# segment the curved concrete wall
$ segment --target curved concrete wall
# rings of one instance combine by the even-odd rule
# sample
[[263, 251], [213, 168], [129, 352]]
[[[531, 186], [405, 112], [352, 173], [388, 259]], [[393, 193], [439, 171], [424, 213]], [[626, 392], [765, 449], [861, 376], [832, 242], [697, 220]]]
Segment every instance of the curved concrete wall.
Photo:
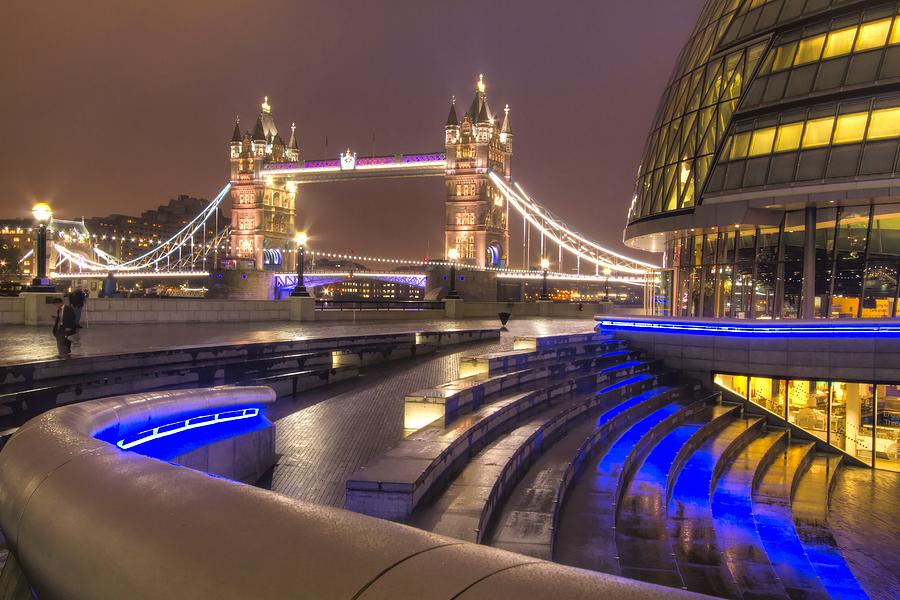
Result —
[[25, 574], [43, 600], [185, 598], [241, 599], [252, 598], [464, 598], [626, 598], [693, 597], [686, 592], [569, 568], [486, 547], [463, 543], [404, 526], [341, 510], [302, 503], [280, 495], [118, 449], [93, 437], [108, 429], [123, 433], [189, 413], [272, 402], [274, 394], [265, 387], [186, 390], [116, 397], [59, 408], [30, 421], [13, 436], [0, 455], [0, 523]]

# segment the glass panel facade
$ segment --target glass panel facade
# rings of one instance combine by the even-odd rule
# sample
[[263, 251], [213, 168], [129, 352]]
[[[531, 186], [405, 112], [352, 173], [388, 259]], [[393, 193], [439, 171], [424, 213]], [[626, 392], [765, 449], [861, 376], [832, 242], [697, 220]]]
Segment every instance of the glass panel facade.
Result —
[[[695, 232], [668, 242], [666, 264], [670, 265], [668, 291], [674, 301], [664, 314], [675, 316], [772, 319], [803, 318], [800, 310], [803, 282], [805, 232], [803, 212], [787, 212], [782, 226], [745, 227]], [[900, 276], [900, 203], [818, 209], [814, 239], [814, 313], [806, 318], [888, 318], [900, 316], [897, 281]]]
[[877, 468], [900, 472], [900, 384], [874, 384], [862, 382], [828, 381], [759, 377], [748, 375], [716, 373], [713, 382], [723, 388], [804, 430], [819, 439]]

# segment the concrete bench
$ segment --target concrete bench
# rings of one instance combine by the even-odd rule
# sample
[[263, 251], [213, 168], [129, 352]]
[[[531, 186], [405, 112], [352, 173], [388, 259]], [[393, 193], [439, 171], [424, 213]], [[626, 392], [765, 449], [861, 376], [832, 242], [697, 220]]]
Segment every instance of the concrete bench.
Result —
[[517, 369], [522, 369], [560, 360], [570, 360], [576, 357], [617, 350], [626, 348], [627, 343], [605, 337], [600, 339], [570, 344], [562, 344], [536, 349], [516, 349], [509, 351], [461, 357], [459, 366], [460, 376], [466, 376], [485, 373], [490, 374]]

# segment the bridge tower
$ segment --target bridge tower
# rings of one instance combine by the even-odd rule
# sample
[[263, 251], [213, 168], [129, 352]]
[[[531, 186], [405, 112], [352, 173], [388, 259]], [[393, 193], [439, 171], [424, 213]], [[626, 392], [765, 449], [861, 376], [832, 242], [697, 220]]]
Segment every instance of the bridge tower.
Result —
[[488, 105], [484, 78], [480, 75], [475, 88], [475, 95], [469, 108], [460, 121], [453, 98], [445, 127], [446, 165], [446, 193], [445, 257], [450, 248], [458, 249], [459, 262], [480, 267], [501, 266], [507, 264], [509, 240], [507, 203], [504, 197], [490, 182], [488, 172], [494, 172], [509, 181], [511, 176], [512, 134], [509, 118], [509, 106], [505, 107], [502, 125], [498, 125], [496, 117]]
[[252, 260], [254, 269], [293, 270], [293, 239], [295, 232], [295, 205], [297, 194], [296, 184], [283, 180], [275, 180], [262, 174], [264, 163], [297, 162], [299, 155], [295, 127], [292, 123], [289, 142], [285, 144], [277, 129], [269, 102], [266, 96], [252, 132], [241, 132], [238, 118], [235, 124], [230, 146], [232, 216], [231, 221], [231, 256], [238, 259]]

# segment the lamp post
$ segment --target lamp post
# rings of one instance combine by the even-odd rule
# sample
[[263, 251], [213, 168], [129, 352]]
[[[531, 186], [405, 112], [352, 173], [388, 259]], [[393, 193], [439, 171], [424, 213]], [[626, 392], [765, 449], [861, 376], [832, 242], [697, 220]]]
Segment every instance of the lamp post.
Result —
[[37, 270], [36, 274], [27, 290], [33, 292], [42, 292], [55, 291], [47, 276], [47, 254], [46, 250], [47, 238], [47, 226], [52, 218], [52, 211], [50, 206], [45, 203], [41, 202], [34, 205], [32, 209], [32, 213], [37, 224], [37, 250], [36, 254]]
[[458, 258], [458, 249], [454, 247], [449, 249], [447, 255], [450, 262], [450, 287], [446, 299], [459, 299], [460, 297], [456, 289], [456, 262]]
[[609, 267], [604, 267], [603, 272], [605, 279], [605, 297], [604, 299], [607, 303], [609, 300], [609, 277], [612, 271]]
[[541, 259], [540, 265], [543, 272], [543, 278], [542, 292], [540, 296], [540, 301], [549, 301], [550, 299], [548, 294], [547, 281], [548, 273], [550, 262], [548, 258], [545, 257]]
[[297, 246], [297, 282], [294, 289], [291, 293], [291, 297], [309, 297], [310, 295], [306, 289], [304, 283], [305, 244], [309, 238], [305, 232], [298, 232], [294, 239]]

